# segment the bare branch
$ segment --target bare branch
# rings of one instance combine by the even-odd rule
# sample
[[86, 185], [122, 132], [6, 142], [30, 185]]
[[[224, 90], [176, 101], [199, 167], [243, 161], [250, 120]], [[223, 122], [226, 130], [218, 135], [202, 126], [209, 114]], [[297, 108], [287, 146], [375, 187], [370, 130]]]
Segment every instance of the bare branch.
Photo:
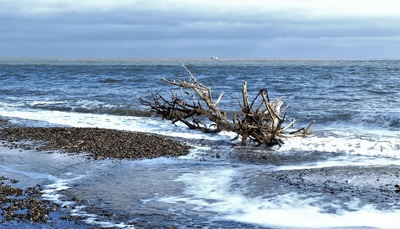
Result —
[[[282, 115], [288, 106], [281, 109], [283, 102], [281, 97], [271, 102], [268, 93], [267, 89], [261, 89], [250, 104], [247, 89], [247, 82], [243, 82], [242, 87], [242, 100], [243, 104], [241, 104], [238, 97], [237, 98], [241, 111], [235, 114], [231, 123], [227, 118], [226, 112], [221, 111], [217, 106], [221, 101], [223, 94], [222, 92], [214, 103], [211, 88], [197, 81], [197, 80], [182, 62], [182, 66], [190, 76], [189, 80], [172, 81], [162, 78], [164, 82], [180, 88], [180, 95], [171, 90], [171, 99], [167, 100], [161, 95], [157, 93], [151, 93], [152, 100], [147, 100], [141, 97], [139, 99], [142, 104], [148, 106], [166, 119], [171, 120], [173, 124], [180, 122], [192, 129], [197, 129], [205, 132], [226, 131], [233, 131], [237, 133], [236, 139], [240, 137], [244, 146], [249, 139], [258, 145], [279, 145], [284, 143], [280, 138], [299, 137], [304, 137], [313, 134], [309, 130], [312, 125], [315, 121], [311, 122], [306, 128], [302, 128], [298, 130], [286, 133], [289, 128], [294, 126], [295, 118], [283, 128], [283, 125], [286, 120], [286, 112]], [[206, 122], [207, 120], [212, 123], [210, 126]]]

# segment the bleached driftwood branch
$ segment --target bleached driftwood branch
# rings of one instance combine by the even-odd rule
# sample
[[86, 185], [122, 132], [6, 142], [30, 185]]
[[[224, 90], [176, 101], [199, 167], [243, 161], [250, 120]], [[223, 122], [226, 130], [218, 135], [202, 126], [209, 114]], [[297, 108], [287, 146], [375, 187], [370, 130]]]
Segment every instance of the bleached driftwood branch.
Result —
[[[271, 102], [268, 93], [266, 89], [261, 89], [255, 98], [250, 102], [248, 96], [246, 81], [242, 84], [242, 104], [239, 103], [241, 110], [234, 116], [233, 121], [229, 121], [225, 112], [221, 111], [217, 105], [220, 103], [223, 93], [219, 95], [216, 101], [213, 100], [211, 88], [199, 82], [186, 67], [182, 64], [183, 68], [189, 73], [191, 79], [187, 80], [173, 81], [162, 78], [163, 82], [179, 87], [185, 98], [179, 98], [177, 94], [171, 90], [171, 100], [166, 99], [158, 93], [151, 92], [152, 100], [145, 99], [141, 97], [139, 99], [142, 104], [148, 106], [166, 119], [170, 120], [174, 123], [181, 122], [191, 129], [198, 129], [207, 132], [232, 131], [238, 133], [237, 138], [241, 137], [243, 146], [250, 139], [259, 145], [263, 144], [268, 145], [283, 144], [283, 138], [298, 137], [304, 137], [311, 134], [310, 128], [314, 121], [310, 123], [307, 127], [291, 132], [286, 131], [295, 124], [295, 120], [284, 126], [286, 119], [285, 109], [280, 109], [284, 102], [280, 98]], [[208, 125], [204, 122], [204, 118], [212, 123], [212, 125]]]

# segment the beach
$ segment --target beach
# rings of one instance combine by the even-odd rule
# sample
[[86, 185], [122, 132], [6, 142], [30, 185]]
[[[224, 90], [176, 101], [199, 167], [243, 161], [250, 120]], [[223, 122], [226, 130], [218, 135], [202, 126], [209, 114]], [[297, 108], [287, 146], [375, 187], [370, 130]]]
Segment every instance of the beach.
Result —
[[[4, 157], [11, 154], [21, 162], [29, 160], [23, 157], [33, 157], [38, 154], [43, 156], [43, 152], [48, 155], [60, 154], [53, 162], [50, 156], [45, 159], [44, 164], [55, 163], [51, 166], [55, 170], [70, 166], [76, 162], [59, 163], [59, 157], [78, 157], [79, 163], [104, 160], [137, 160], [160, 157], [173, 157], [187, 155], [190, 147], [200, 143], [195, 141], [183, 143], [183, 139], [177, 140], [152, 134], [93, 128], [38, 128], [15, 126], [3, 118], [1, 122], [0, 137], [2, 144], [0, 154]], [[356, 207], [366, 207], [373, 203], [377, 209], [386, 211], [399, 208], [400, 196], [400, 166], [339, 166], [328, 168], [295, 168], [259, 173], [251, 178], [249, 182], [257, 184], [258, 189], [252, 190], [251, 195], [255, 196], [277, 192], [281, 195], [289, 195], [295, 190], [299, 197], [311, 193], [318, 193], [322, 195], [322, 201], [328, 205], [334, 203], [344, 209], [351, 211], [355, 207], [348, 204], [353, 200], [357, 199]], [[10, 170], [6, 174], [3, 168], [2, 177], [2, 190], [8, 194], [2, 198], [2, 219], [4, 224], [12, 226], [19, 225], [47, 225], [70, 226], [84, 228], [102, 227], [102, 224], [83, 224], [90, 214], [96, 215], [97, 221], [110, 222], [128, 222], [133, 213], [119, 214], [112, 206], [109, 210], [101, 204], [91, 205], [91, 200], [77, 194], [73, 187], [61, 189], [56, 194], [61, 194], [66, 198], [71, 198], [62, 202], [46, 200], [45, 193], [46, 176], [29, 176], [21, 172]], [[207, 158], [224, 158], [224, 160], [267, 165], [273, 164], [280, 165], [288, 164], [294, 159], [293, 155], [289, 156], [260, 153], [255, 150], [249, 153], [249, 148], [236, 149], [234, 153], [221, 152], [220, 147], [209, 142], [211, 148], [208, 152]], [[145, 213], [142, 217], [134, 212], [136, 218], [135, 222], [120, 224], [114, 224], [109, 226], [126, 228], [131, 226], [147, 228], [157, 226], [173, 228], [179, 228], [180, 224], [171, 220], [162, 222], [158, 219], [149, 220]], [[149, 155], [124, 153], [120, 148], [126, 148], [123, 141], [131, 141], [131, 146], [140, 148], [130, 148], [130, 152], [149, 152]], [[74, 214], [74, 210], [77, 206], [85, 204], [85, 215]], [[9, 207], [10, 200], [19, 196], [25, 196], [20, 202], [13, 202], [13, 208]], [[322, 210], [326, 213], [337, 213], [337, 207], [327, 207]], [[308, 161], [306, 157], [302, 158], [299, 154], [296, 160]], [[15, 214], [20, 209], [28, 209], [25, 213]], [[73, 201], [73, 204], [65, 205], [66, 201]], [[110, 147], [117, 148], [116, 154]], [[170, 218], [167, 214], [162, 217]], [[200, 141], [204, 145], [208, 142]], [[103, 202], [110, 202], [105, 198]], [[391, 223], [396, 226], [396, 221]], [[105, 145], [99, 146], [100, 142]], [[46, 170], [51, 173], [52, 169]]]
[[[129, 160], [142, 159], [147, 159], [159, 157], [174, 157], [188, 154], [189, 147], [169, 138], [153, 134], [135, 132], [119, 131], [107, 129], [89, 128], [51, 128], [25, 127], [10, 124], [7, 119], [0, 119], [0, 138], [3, 142], [2, 143], [0, 154], [18, 153], [18, 151], [26, 150], [33, 151], [45, 151], [48, 153], [59, 152], [69, 154], [83, 154], [87, 156], [88, 160], [115, 159], [125, 159]], [[40, 184], [36, 184], [30, 180], [20, 182], [23, 189], [12, 186], [20, 181], [2, 176], [2, 200], [2, 221], [18, 221], [26, 223], [45, 223], [54, 225], [53, 221], [50, 217], [50, 212], [55, 211], [62, 207], [41, 198], [41, 192], [43, 189]], [[25, 213], [17, 214], [15, 211], [28, 209]], [[57, 219], [58, 220], [64, 220], [74, 218], [70, 216]], [[10, 201], [18, 197], [21, 201]], [[12, 171], [8, 176], [15, 177]], [[35, 185], [28, 188], [28, 184]], [[10, 202], [14, 205], [9, 206]], [[21, 196], [25, 198], [19, 198]]]

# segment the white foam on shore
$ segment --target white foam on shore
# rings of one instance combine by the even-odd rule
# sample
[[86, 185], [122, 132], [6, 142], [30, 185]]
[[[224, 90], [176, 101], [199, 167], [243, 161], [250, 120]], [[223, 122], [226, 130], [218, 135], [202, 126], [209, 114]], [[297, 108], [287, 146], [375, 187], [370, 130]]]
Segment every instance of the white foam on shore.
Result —
[[86, 175], [81, 175], [76, 177], [68, 179], [65, 179], [57, 178], [53, 180], [55, 181], [51, 184], [46, 185], [42, 195], [44, 199], [52, 201], [63, 206], [68, 205], [59, 199], [62, 195], [58, 194], [60, 193], [58, 192], [66, 189], [69, 189], [68, 183], [72, 182], [72, 181], [80, 179], [84, 177]]
[[47, 125], [60, 125], [76, 127], [92, 127], [143, 132], [155, 133], [175, 137], [198, 139], [220, 139], [229, 141], [235, 134], [227, 132], [220, 133], [215, 135], [206, 134], [200, 131], [196, 131], [190, 130], [182, 124], [174, 125], [168, 120], [163, 120], [159, 118], [126, 116], [119, 116], [104, 114], [98, 114], [80, 113], [57, 111], [46, 111], [26, 110], [20, 111], [16, 109], [4, 109], [4, 107], [0, 107], [0, 114], [3, 116], [18, 118], [23, 120], [10, 120], [13, 122], [27, 122], [27, 120], [32, 120], [32, 123], [26, 123], [31, 126], [44, 126], [48, 123]]
[[278, 170], [298, 170], [303, 169], [324, 168], [330, 167], [347, 166], [389, 166], [393, 165], [396, 166], [400, 166], [400, 158], [393, 158], [369, 156], [357, 155], [358, 156], [350, 155], [345, 155], [341, 156], [334, 157], [321, 161], [306, 163], [298, 165], [292, 165], [280, 166], [275, 169]]
[[296, 198], [296, 194], [294, 192], [293, 194], [280, 196], [270, 202], [263, 204], [263, 206], [253, 206], [250, 202], [246, 209], [240, 209], [240, 212], [231, 214], [225, 218], [242, 222], [246, 222], [265, 226], [299, 228], [319, 228], [352, 227], [366, 227], [394, 229], [400, 228], [400, 223], [399, 219], [400, 211], [384, 211], [376, 210], [373, 206], [369, 205], [363, 207], [355, 211], [343, 211], [338, 214], [331, 214], [321, 213], [319, 208], [308, 205], [307, 201], [302, 201]]
[[[174, 125], [169, 121], [153, 117], [113, 116], [115, 115], [79, 113], [56, 111], [19, 110], [16, 108], [10, 108], [0, 107], [0, 114], [4, 116], [20, 118], [25, 120], [14, 120], [14, 122], [30, 120], [38, 120], [42, 122], [33, 121], [27, 124], [43, 126], [46, 122], [50, 125], [61, 125], [77, 127], [93, 127], [146, 132], [185, 138], [200, 139], [206, 139], [230, 141], [237, 135], [231, 132], [224, 132], [212, 135], [196, 131], [190, 130], [182, 124]], [[335, 153], [344, 153], [354, 155], [364, 155], [371, 156], [400, 158], [400, 137], [399, 133], [391, 131], [378, 131], [370, 132], [366, 130], [365, 132], [353, 132], [346, 130], [331, 130], [328, 128], [321, 134], [317, 133], [306, 138], [297, 138], [285, 139], [285, 144], [275, 150], [280, 152], [299, 151], [315, 151]]]
[[242, 190], [231, 185], [235, 176], [240, 176], [241, 172], [233, 168], [220, 168], [211, 170], [184, 174], [175, 180], [184, 183], [185, 189], [182, 196], [168, 196], [159, 198], [157, 201], [175, 204], [186, 204], [195, 206], [193, 209], [197, 211], [212, 211], [216, 213], [215, 220], [219, 220], [224, 219], [270, 227], [287, 228], [321, 228], [344, 227], [364, 227], [387, 228], [400, 228], [400, 222], [399, 220], [400, 210], [377, 210], [371, 205], [365, 205], [360, 208], [353, 202], [351, 211], [342, 210], [339, 206], [334, 206], [337, 210], [337, 214], [327, 213], [322, 213], [324, 209], [330, 203], [321, 203], [317, 197], [311, 197], [301, 194], [293, 192], [272, 197], [256, 196], [248, 197], [244, 195]]
[[283, 152], [294, 151], [314, 151], [334, 153], [344, 153], [352, 155], [360, 155], [384, 157], [400, 158], [400, 136], [396, 135], [391, 135], [387, 136], [383, 135], [375, 135], [370, 134], [366, 136], [357, 136], [356, 134], [350, 135], [347, 133], [332, 133], [332, 136], [318, 136], [314, 135], [304, 138], [293, 138], [285, 140], [285, 143], [278, 150]]
[[[85, 211], [86, 206], [82, 205], [76, 205], [76, 201], [62, 200], [63, 195], [59, 194], [60, 191], [71, 188], [67, 185], [73, 182], [73, 181], [81, 179], [87, 175], [80, 175], [69, 179], [56, 178], [52, 184], [46, 185], [42, 195], [43, 198], [58, 204], [64, 208], [70, 208], [71, 214], [73, 216], [77, 216], [82, 217], [84, 222], [91, 225], [98, 225], [105, 228], [134, 228], [133, 226], [125, 224], [121, 222], [116, 223], [111, 221], [104, 221], [100, 220], [96, 214], [90, 214]], [[71, 206], [75, 206], [72, 209]]]

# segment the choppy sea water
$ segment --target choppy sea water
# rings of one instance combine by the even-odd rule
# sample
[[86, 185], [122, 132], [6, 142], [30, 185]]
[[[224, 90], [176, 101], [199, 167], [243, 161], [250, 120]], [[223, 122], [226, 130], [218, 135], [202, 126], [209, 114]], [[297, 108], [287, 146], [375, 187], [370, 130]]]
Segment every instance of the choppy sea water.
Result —
[[[138, 103], [138, 96], [147, 96], [149, 90], [169, 94], [170, 86], [162, 82], [160, 78], [181, 79], [190, 77], [181, 66], [182, 61], [199, 81], [212, 87], [216, 97], [224, 91], [220, 107], [232, 116], [239, 109], [237, 97], [240, 93], [242, 81], [247, 81], [250, 97], [256, 95], [261, 88], [267, 89], [272, 100], [281, 96], [288, 107], [288, 119], [297, 118], [296, 128], [306, 125], [312, 120], [317, 120], [313, 127], [315, 134], [305, 139], [288, 139], [282, 147], [255, 150], [260, 154], [264, 152], [297, 157], [300, 159], [278, 164], [263, 164], [226, 160], [222, 157], [202, 159], [209, 150], [207, 146], [194, 149], [189, 156], [136, 161], [115, 160], [95, 161], [58, 156], [42, 157], [33, 165], [29, 165], [30, 154], [23, 160], [9, 156], [2, 156], [0, 171], [11, 173], [37, 180], [47, 185], [46, 197], [67, 205], [72, 197], [85, 199], [102, 209], [108, 209], [116, 215], [114, 220], [104, 219], [91, 213], [83, 206], [75, 208], [74, 214], [87, 216], [87, 223], [105, 227], [110, 226], [127, 227], [130, 222], [163, 226], [241, 228], [309, 228], [358, 227], [393, 228], [400, 227], [400, 205], [384, 208], [363, 202], [356, 197], [343, 203], [324, 203], [322, 194], [276, 187], [273, 183], [258, 183], [253, 180], [275, 171], [318, 168], [329, 168], [337, 166], [400, 166], [400, 60], [228, 60], [162, 59], [0, 59], [0, 116], [11, 117], [13, 122], [37, 126], [59, 125], [97, 127], [150, 132], [179, 137], [220, 141], [227, 143], [220, 147], [221, 153], [235, 154], [230, 148], [232, 133], [210, 135], [188, 130], [182, 126], [175, 126], [152, 115], [150, 111]], [[42, 166], [53, 161], [58, 161], [53, 167]], [[58, 196], [66, 190], [65, 197]], [[400, 183], [400, 179], [389, 182]]]

